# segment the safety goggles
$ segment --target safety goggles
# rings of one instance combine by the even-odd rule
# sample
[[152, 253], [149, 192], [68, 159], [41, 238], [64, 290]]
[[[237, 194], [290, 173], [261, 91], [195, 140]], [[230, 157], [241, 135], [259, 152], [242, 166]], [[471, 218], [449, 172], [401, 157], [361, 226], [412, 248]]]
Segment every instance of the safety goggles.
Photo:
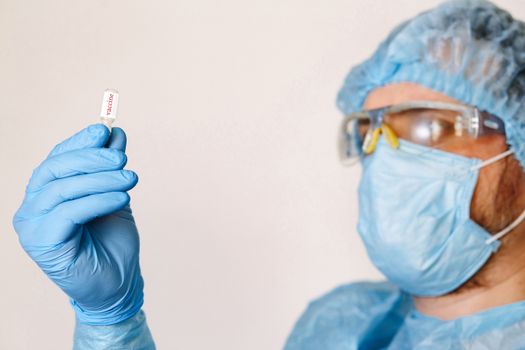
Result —
[[349, 114], [343, 120], [339, 135], [339, 155], [342, 163], [346, 165], [355, 164], [360, 157], [371, 154], [374, 150], [381, 134], [390, 146], [396, 149], [399, 145], [398, 138], [429, 147], [438, 148], [452, 141], [456, 141], [460, 138], [476, 138], [486, 135], [500, 134], [505, 136], [504, 123], [500, 118], [471, 106], [433, 101], [412, 101], [403, 103]]

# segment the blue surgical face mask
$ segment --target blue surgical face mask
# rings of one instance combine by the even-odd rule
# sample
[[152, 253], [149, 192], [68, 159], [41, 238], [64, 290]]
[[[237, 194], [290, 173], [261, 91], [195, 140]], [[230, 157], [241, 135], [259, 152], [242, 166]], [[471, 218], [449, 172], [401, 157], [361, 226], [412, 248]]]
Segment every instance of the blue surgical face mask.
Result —
[[[411, 294], [421, 296], [438, 296], [453, 291], [476, 273], [501, 243], [470, 218], [470, 205], [480, 168], [509, 155], [513, 151], [507, 151], [486, 161], [461, 156], [401, 140], [399, 149], [393, 149], [381, 138], [374, 153], [362, 159], [363, 172], [359, 188], [359, 212], [358, 231], [365, 244], [369, 256], [377, 268], [392, 282]], [[499, 233], [497, 239], [524, 219], [522, 214], [511, 226]]]

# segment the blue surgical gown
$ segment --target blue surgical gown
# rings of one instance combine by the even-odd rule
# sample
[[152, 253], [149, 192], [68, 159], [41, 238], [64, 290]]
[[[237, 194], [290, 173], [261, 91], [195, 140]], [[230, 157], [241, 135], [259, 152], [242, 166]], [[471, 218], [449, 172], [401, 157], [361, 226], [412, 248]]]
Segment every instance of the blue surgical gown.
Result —
[[122, 322], [116, 324], [104, 326], [94, 326], [81, 323], [77, 321], [74, 334], [74, 341], [73, 350], [92, 350], [96, 349], [113, 350], [156, 350], [154, 342], [147, 324], [144, 312], [141, 310], [133, 317]]
[[525, 349], [525, 301], [513, 303], [490, 309], [468, 316], [449, 321], [426, 316], [416, 310], [409, 295], [387, 282], [346, 284], [310, 303], [307, 309], [297, 322], [285, 345], [285, 350], [322, 350], [387, 349], [474, 349], [478, 350], [493, 349]]
[[[525, 349], [525, 301], [504, 305], [451, 321], [445, 321], [423, 315], [414, 308], [411, 297], [386, 281], [378, 283], [356, 283], [342, 286], [311, 303], [296, 324], [285, 346], [285, 350], [325, 350], [422, 349], [427, 350], [440, 349], [470, 349], [477, 350], [500, 349], [510, 350]], [[147, 325], [144, 313], [141, 311], [132, 318], [118, 324], [107, 326], [93, 326], [77, 323], [74, 339], [74, 350], [102, 349], [155, 350], [155, 345]]]

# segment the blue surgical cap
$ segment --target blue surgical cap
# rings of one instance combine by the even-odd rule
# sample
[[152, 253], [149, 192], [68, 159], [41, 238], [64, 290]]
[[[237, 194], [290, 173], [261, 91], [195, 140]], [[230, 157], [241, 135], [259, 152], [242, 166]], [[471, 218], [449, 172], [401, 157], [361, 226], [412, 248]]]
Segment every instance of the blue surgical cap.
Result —
[[484, 0], [452, 0], [398, 25], [379, 46], [370, 58], [351, 69], [337, 97], [337, 106], [345, 114], [360, 110], [369, 92], [375, 88], [391, 83], [402, 82], [412, 82], [445, 94], [466, 104], [471, 105], [500, 117], [504, 122], [508, 144], [514, 149], [516, 157], [525, 169], [525, 23], [514, 19], [509, 13]]

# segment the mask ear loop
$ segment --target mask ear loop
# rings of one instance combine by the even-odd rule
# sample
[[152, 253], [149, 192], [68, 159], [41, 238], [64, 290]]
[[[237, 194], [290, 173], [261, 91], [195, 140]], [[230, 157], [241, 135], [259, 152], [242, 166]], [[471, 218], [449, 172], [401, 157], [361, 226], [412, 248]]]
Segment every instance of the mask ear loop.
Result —
[[502, 153], [484, 161], [470, 168], [470, 170], [476, 170], [496, 162], [508, 156], [513, 153], [514, 153], [514, 150], [510, 149]]
[[[511, 224], [485, 241], [486, 244], [489, 245], [495, 241], [500, 239], [511, 231], [519, 225], [525, 218], [525, 209]], [[500, 160], [508, 156], [514, 152], [514, 150], [510, 149], [494, 157], [484, 161], [472, 167], [471, 166], [471, 170], [476, 170], [491, 164]]]
[[515, 220], [507, 227], [490, 238], [484, 242], [488, 245], [497, 240], [498, 240], [504, 236], [520, 224], [525, 218], [525, 210], [524, 210], [519, 217]]

